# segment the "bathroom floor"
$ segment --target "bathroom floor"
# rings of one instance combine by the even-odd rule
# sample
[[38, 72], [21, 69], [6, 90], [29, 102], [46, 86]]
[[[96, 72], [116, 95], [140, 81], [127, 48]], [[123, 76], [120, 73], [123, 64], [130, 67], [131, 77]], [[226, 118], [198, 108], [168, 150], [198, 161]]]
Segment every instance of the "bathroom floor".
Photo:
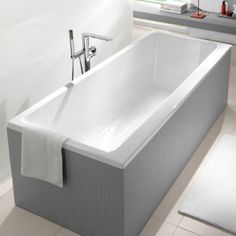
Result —
[[[233, 62], [231, 66], [231, 73], [229, 95], [229, 104], [225, 111], [218, 119], [202, 142], [177, 180], [147, 223], [140, 235], [141, 236], [194, 236], [198, 235], [203, 236], [228, 236], [233, 235], [185, 216], [178, 214], [178, 207], [186, 192], [193, 182], [199, 169], [203, 167], [207, 158], [211, 155], [211, 151], [216, 147], [220, 137], [224, 134], [228, 133], [236, 135], [236, 61], [233, 57], [234, 64]], [[72, 232], [33, 214], [14, 206], [13, 192], [11, 188], [7, 193], [3, 194], [0, 191], [0, 236], [78, 236], [78, 234]], [[136, 27], [134, 29], [134, 38], [138, 37], [150, 29], [145, 28]], [[233, 56], [236, 57], [236, 48], [234, 48]], [[8, 188], [6, 183], [6, 188]]]

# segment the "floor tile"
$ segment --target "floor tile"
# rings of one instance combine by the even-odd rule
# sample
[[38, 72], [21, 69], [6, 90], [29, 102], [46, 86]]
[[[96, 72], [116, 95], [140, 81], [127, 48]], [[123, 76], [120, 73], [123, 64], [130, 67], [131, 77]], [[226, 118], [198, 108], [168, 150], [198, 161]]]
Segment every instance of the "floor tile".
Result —
[[178, 208], [179, 206], [177, 201], [171, 208], [165, 201], [161, 203], [155, 212], [153, 216], [153, 218], [160, 219], [164, 220], [165, 222], [170, 224], [174, 226], [178, 226], [181, 221], [183, 217], [182, 215], [178, 213]]
[[80, 235], [71, 231], [64, 228], [63, 228], [54, 236], [80, 236]]
[[219, 141], [220, 141], [223, 135], [228, 134], [233, 134], [234, 130], [236, 127], [236, 125], [234, 124], [226, 123], [225, 121], [224, 125], [226, 128], [221, 130], [221, 132], [219, 133], [211, 147], [209, 149], [207, 153], [204, 158], [203, 163], [203, 164], [207, 161], [211, 154], [217, 146]]
[[172, 225], [167, 223], [165, 223], [159, 220], [154, 218], [150, 218], [150, 219], [145, 226], [140, 234], [140, 236], [172, 236], [176, 228]]
[[184, 197], [185, 192], [183, 191], [186, 190], [192, 178], [197, 171], [199, 166], [199, 163], [193, 162], [190, 161], [186, 166], [178, 178], [165, 197], [161, 203], [155, 211], [153, 215], [156, 218], [171, 224], [175, 226], [178, 226], [183, 217], [182, 215], [178, 213], [178, 209], [183, 197]]
[[174, 234], [172, 235], [175, 236], [196, 236], [199, 235], [192, 232], [185, 230], [181, 228], [177, 228]]
[[0, 227], [0, 235], [3, 236], [54, 236], [61, 228], [61, 227], [29, 212], [17, 207], [14, 207], [10, 212]]
[[[229, 91], [229, 95], [228, 99], [229, 103], [230, 104], [235, 106], [236, 104], [236, 86], [235, 84], [234, 88], [230, 88]], [[236, 85], [236, 82], [235, 83]]]
[[224, 117], [224, 121], [236, 124], [236, 106], [229, 104], [226, 109], [225, 112]]
[[13, 190], [11, 190], [5, 194], [0, 200], [0, 227], [8, 215], [14, 207], [14, 201]]
[[198, 234], [202, 236], [226, 236], [231, 235], [217, 228], [204, 223], [198, 221], [194, 219], [188, 217], [184, 217], [179, 226], [180, 227]]
[[235, 44], [232, 48], [231, 58], [231, 62], [234, 64], [236, 64], [236, 47]]
[[236, 89], [236, 64], [232, 64], [231, 62], [230, 72], [229, 87], [229, 88], [233, 88]]
[[193, 155], [192, 160], [201, 163], [206, 156], [209, 151], [212, 147], [212, 146], [217, 144], [217, 142], [222, 135], [227, 133], [228, 134], [232, 133], [236, 126], [236, 124], [229, 122], [224, 121], [225, 117], [225, 112], [223, 112], [214, 124], [197, 149]]
[[236, 75], [235, 77], [236, 73], [236, 64], [231, 62], [230, 71], [230, 78], [229, 80], [230, 86], [232, 85], [235, 89], [236, 81]]
[[4, 182], [0, 184], [0, 198], [2, 198], [6, 193], [12, 189], [12, 178], [10, 178], [4, 181]]

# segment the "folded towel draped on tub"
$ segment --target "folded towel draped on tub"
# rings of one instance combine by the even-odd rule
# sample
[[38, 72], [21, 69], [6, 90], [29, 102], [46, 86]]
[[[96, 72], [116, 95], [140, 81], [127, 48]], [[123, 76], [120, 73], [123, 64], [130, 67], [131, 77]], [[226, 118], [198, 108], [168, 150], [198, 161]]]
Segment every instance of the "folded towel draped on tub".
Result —
[[23, 176], [30, 177], [42, 180], [50, 183], [55, 185], [59, 187], [63, 187], [63, 177], [62, 154], [62, 145], [66, 138], [66, 137], [53, 130], [43, 126], [33, 123], [26, 122], [22, 132], [22, 141], [21, 164], [21, 173]]

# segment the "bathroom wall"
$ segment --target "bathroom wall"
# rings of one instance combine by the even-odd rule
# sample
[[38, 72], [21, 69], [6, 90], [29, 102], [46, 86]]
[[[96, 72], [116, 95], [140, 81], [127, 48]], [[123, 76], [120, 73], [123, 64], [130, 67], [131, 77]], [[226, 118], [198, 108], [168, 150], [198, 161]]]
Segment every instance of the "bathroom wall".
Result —
[[[0, 0], [0, 110], [0, 183], [6, 178], [10, 176], [10, 169], [7, 144], [6, 131], [6, 127], [7, 121], [50, 93], [69, 82], [71, 78], [71, 66], [68, 33], [68, 29], [75, 29], [75, 34], [76, 48], [81, 49], [81, 41], [80, 36], [83, 31], [92, 32], [110, 36], [114, 38], [113, 42], [92, 41], [98, 49], [96, 58], [93, 59], [93, 66], [110, 55], [128, 44], [132, 38], [132, 9], [131, 0], [52, 0], [23, 0], [19, 1], [11, 0]], [[75, 74], [81, 74], [78, 69]]]

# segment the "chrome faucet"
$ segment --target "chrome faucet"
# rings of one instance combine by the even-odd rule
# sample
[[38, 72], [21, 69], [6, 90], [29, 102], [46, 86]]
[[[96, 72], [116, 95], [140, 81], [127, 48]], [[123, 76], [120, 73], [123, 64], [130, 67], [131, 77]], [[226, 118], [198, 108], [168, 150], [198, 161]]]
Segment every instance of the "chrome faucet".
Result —
[[[88, 39], [92, 38], [107, 41], [112, 41], [112, 38], [96, 34], [90, 33], [83, 33], [82, 36], [82, 50], [75, 52], [73, 30], [70, 30], [69, 32], [70, 44], [71, 53], [72, 65], [72, 80], [74, 80], [74, 65], [75, 59], [79, 58], [80, 62], [81, 73], [87, 72], [91, 67], [91, 58], [95, 56], [97, 51], [96, 47], [92, 46], [90, 46], [90, 40]], [[81, 57], [83, 56], [84, 58], [84, 68], [83, 70], [83, 65]]]

